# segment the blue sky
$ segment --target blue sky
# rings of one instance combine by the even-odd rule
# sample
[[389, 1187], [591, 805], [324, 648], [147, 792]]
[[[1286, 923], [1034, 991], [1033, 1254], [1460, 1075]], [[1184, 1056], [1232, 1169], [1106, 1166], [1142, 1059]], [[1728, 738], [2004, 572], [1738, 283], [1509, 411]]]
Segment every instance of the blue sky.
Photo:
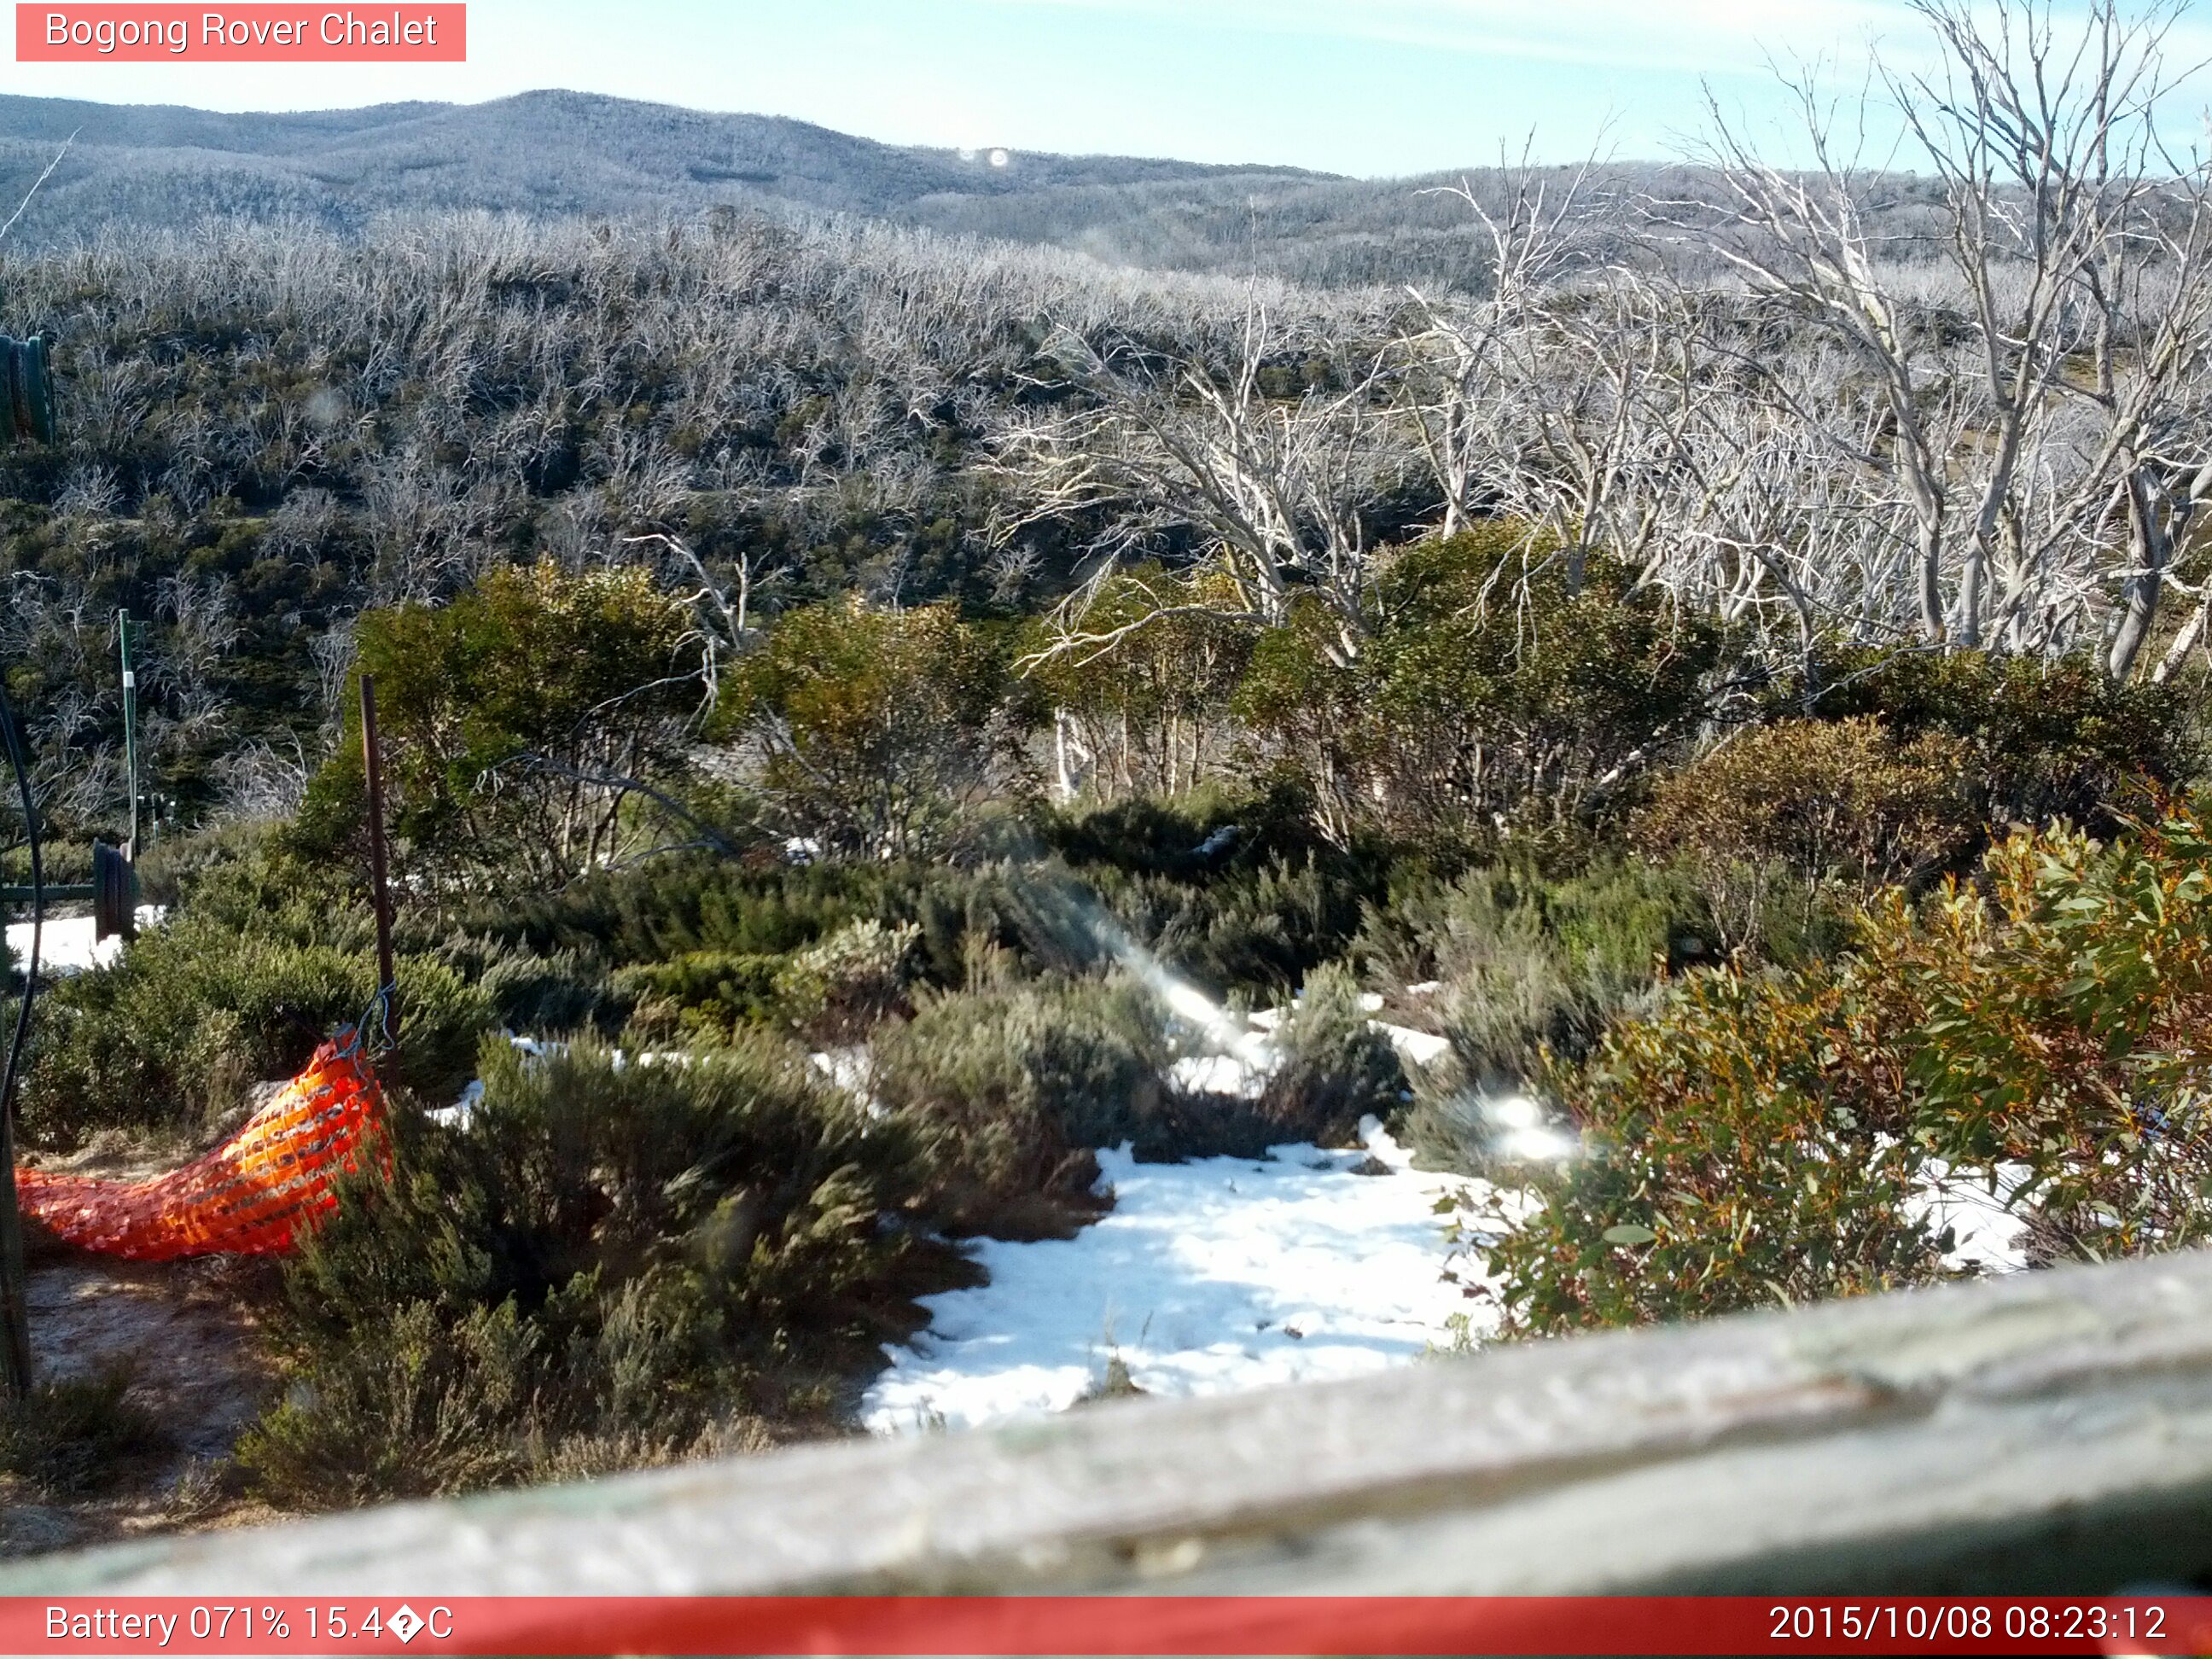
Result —
[[228, 109], [326, 107], [416, 98], [475, 101], [541, 86], [573, 88], [711, 109], [790, 115], [886, 141], [1286, 163], [1363, 175], [1391, 175], [1485, 161], [1532, 136], [1540, 156], [1664, 156], [1703, 125], [1702, 82], [1755, 128], [1787, 128], [1766, 60], [1826, 59], [1854, 85], [1871, 41], [1898, 59], [1911, 58], [1923, 37], [1900, 0], [471, 0], [471, 63], [434, 66], [14, 65], [0, 67], [6, 90], [123, 102], [174, 102]]

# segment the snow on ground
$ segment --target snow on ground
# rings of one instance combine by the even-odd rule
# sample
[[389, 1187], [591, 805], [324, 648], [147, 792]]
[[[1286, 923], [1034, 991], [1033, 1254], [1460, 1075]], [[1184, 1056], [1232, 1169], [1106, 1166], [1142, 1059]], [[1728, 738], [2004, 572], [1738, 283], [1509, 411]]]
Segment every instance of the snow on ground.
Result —
[[[1273, 1036], [1289, 1011], [1279, 1008], [1262, 1009], [1238, 1017], [1208, 1005], [1203, 1022], [1196, 1022], [1212, 1042], [1212, 1052], [1185, 1056], [1170, 1068], [1170, 1079], [1182, 1090], [1249, 1098], [1258, 1096], [1279, 1060]], [[1447, 1037], [1378, 1020], [1370, 1020], [1370, 1028], [1386, 1036], [1404, 1060], [1420, 1066], [1434, 1066], [1450, 1050]], [[1382, 1011], [1383, 999], [1371, 994], [1362, 997], [1363, 1007], [1370, 1014]]]
[[1402, 1060], [1424, 1067], [1437, 1064], [1449, 1052], [1451, 1045], [1447, 1037], [1376, 1020], [1372, 1026], [1389, 1038]]
[[1942, 1259], [1952, 1268], [1978, 1267], [1984, 1273], [2008, 1273], [2026, 1269], [2025, 1218], [2008, 1207], [2008, 1200], [2033, 1173], [2024, 1164], [1998, 1164], [1995, 1190], [1987, 1178], [1967, 1171], [1954, 1176], [1948, 1165], [1937, 1159], [1929, 1164], [1907, 1212], [1924, 1218], [1932, 1231], [1953, 1229], [1954, 1247]]
[[865, 1043], [811, 1053], [808, 1058], [813, 1069], [834, 1087], [847, 1093], [864, 1107], [871, 1117], [882, 1117], [886, 1112], [874, 1094], [872, 1056]]
[[1099, 1163], [1115, 1197], [1113, 1210], [1072, 1239], [1023, 1243], [982, 1240], [975, 1252], [990, 1282], [925, 1299], [933, 1323], [910, 1346], [888, 1349], [892, 1364], [865, 1396], [862, 1419], [876, 1432], [971, 1425], [1064, 1410], [1103, 1381], [1109, 1359], [1119, 1358], [1137, 1389], [1159, 1395], [1221, 1394], [1287, 1382], [1357, 1376], [1409, 1362], [1455, 1340], [1445, 1321], [1466, 1312], [1480, 1332], [1489, 1305], [1441, 1276], [1454, 1260], [1438, 1200], [1463, 1192], [1475, 1203], [1489, 1194], [1485, 1183], [1412, 1170], [1409, 1154], [1370, 1119], [1362, 1150], [1324, 1152], [1307, 1145], [1277, 1147], [1261, 1162], [1224, 1157], [1176, 1164], [1139, 1164], [1125, 1152], [1102, 1152]]
[[[49, 915], [44, 921], [40, 939], [40, 969], [42, 975], [70, 974], [112, 966], [119, 958], [126, 943], [119, 935], [96, 941], [94, 920], [91, 915], [58, 917]], [[32, 941], [33, 924], [27, 921], [7, 924], [6, 938], [11, 961], [19, 966], [27, 958]], [[143, 906], [137, 914], [141, 929], [157, 925], [166, 913], [161, 907]]]

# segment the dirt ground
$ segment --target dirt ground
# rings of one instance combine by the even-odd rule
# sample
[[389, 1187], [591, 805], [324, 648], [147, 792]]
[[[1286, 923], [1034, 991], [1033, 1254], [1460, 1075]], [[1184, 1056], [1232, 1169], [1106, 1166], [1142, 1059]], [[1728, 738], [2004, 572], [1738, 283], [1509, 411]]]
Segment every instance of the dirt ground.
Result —
[[0, 1488], [0, 1557], [42, 1553], [174, 1528], [234, 1525], [264, 1515], [225, 1492], [216, 1474], [239, 1432], [258, 1413], [274, 1384], [259, 1356], [252, 1310], [270, 1294], [274, 1269], [266, 1262], [231, 1258], [144, 1264], [100, 1257], [33, 1241], [27, 1287], [34, 1375], [39, 1382], [89, 1376], [121, 1366], [131, 1377], [128, 1397], [151, 1411], [174, 1444], [171, 1456], [121, 1492], [62, 1503], [11, 1501]]

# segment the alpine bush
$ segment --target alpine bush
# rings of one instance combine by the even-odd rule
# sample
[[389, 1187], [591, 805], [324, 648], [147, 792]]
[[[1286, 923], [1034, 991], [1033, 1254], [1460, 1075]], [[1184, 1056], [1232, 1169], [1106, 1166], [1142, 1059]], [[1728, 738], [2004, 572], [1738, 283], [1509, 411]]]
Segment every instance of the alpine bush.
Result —
[[2212, 1091], [2207, 1088], [2199, 1036], [2212, 1012], [2212, 841], [2201, 805], [2173, 798], [2107, 843], [2065, 828], [2016, 830], [1986, 854], [1979, 884], [1950, 882], [1923, 902], [1887, 888], [1863, 910], [1851, 951], [1788, 973], [1702, 972], [1687, 976], [1650, 1015], [1615, 1026], [1584, 1066], [1556, 1066], [1544, 1082], [1583, 1133], [1583, 1152], [1539, 1179], [1540, 1212], [1489, 1248], [1512, 1327], [1538, 1331], [1685, 1316], [1916, 1282], [1941, 1273], [1942, 1239], [1930, 1237], [1912, 1200], [1932, 1167], [1986, 1181], [2026, 1218], [2034, 1257], [2094, 1259], [2181, 1247], [2212, 1236]]
[[[294, 1075], [334, 1031], [361, 1021], [370, 1008], [377, 979], [373, 953], [228, 928], [217, 914], [188, 911], [144, 933], [115, 965], [59, 979], [43, 994], [36, 1063], [24, 1078], [20, 1100], [26, 1137], [35, 1146], [66, 1152], [103, 1127], [151, 1133], [167, 1139], [194, 1139], [243, 1109], [253, 1084]], [[396, 963], [404, 1024], [391, 1075], [428, 1097], [449, 1097], [468, 1078], [477, 1042], [494, 1020], [490, 1000], [437, 957], [408, 954]]]
[[261, 1494], [282, 1504], [318, 1507], [511, 1483], [605, 1461], [652, 1461], [713, 1447], [769, 1405], [785, 1420], [823, 1409], [820, 1376], [915, 1322], [908, 1296], [946, 1275], [948, 1261], [899, 1219], [925, 1182], [915, 1138], [896, 1122], [871, 1123], [860, 1105], [817, 1078], [799, 1050], [758, 1034], [636, 1061], [586, 1045], [535, 1059], [496, 1039], [480, 1055], [484, 1090], [465, 1126], [445, 1127], [402, 1116], [389, 1161], [354, 1178], [333, 1218], [288, 1261], [278, 1338], [289, 1357], [294, 1387], [242, 1441], [238, 1457]]

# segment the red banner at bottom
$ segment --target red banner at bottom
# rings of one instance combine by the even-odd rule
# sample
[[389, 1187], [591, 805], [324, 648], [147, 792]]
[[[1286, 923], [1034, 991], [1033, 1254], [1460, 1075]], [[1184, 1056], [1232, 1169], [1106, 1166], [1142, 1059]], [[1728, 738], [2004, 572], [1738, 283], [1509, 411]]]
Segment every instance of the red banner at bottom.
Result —
[[319, 1655], [1332, 1656], [1897, 1654], [2197, 1654], [2212, 1652], [2212, 1597], [1955, 1598], [1130, 1596], [499, 1598], [410, 1595], [330, 1597], [0, 1597], [0, 1652], [19, 1655]]

